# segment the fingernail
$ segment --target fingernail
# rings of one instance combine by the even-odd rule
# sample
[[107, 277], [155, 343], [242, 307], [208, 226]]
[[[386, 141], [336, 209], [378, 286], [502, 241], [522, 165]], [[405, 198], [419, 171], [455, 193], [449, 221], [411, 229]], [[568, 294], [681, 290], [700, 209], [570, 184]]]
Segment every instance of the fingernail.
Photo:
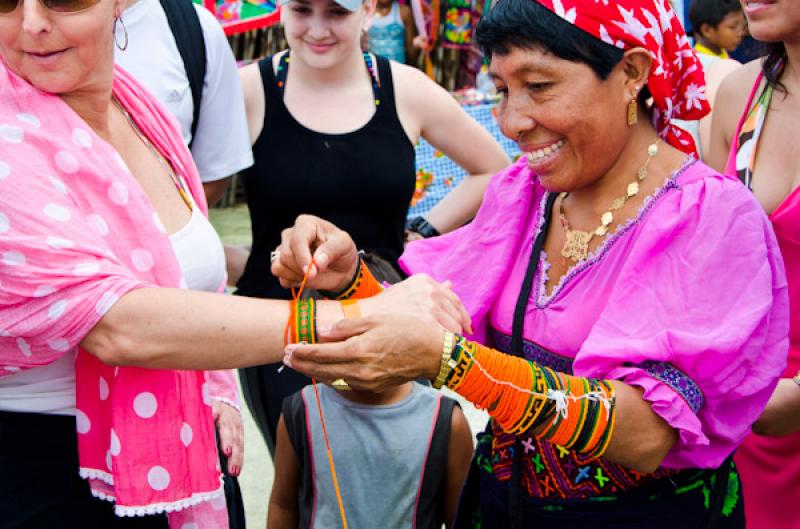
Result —
[[230, 471], [230, 473], [234, 476], [238, 476], [240, 470], [238, 466], [233, 466]]
[[304, 265], [302, 268], [303, 273], [306, 274], [308, 273], [308, 265]]
[[226, 456], [230, 456], [232, 453], [232, 447], [230, 446], [228, 446], [224, 448], [224, 452]]
[[317, 328], [317, 334], [320, 335], [327, 335], [332, 331], [332, 327], [328, 325], [324, 325]]
[[287, 352], [284, 357], [283, 359], [283, 363], [287, 366], [292, 368], [292, 364], [291, 359], [292, 354], [291, 352]]

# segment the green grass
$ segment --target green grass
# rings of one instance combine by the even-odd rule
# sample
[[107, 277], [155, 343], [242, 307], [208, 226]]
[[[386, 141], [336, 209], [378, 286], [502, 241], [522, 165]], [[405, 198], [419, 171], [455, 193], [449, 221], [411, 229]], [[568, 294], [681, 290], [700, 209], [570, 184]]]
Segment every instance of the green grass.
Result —
[[224, 244], [233, 245], [242, 245], [251, 243], [251, 228], [249, 215], [246, 204], [240, 204], [235, 206], [226, 208], [212, 208], [209, 213], [210, 221], [217, 231]]

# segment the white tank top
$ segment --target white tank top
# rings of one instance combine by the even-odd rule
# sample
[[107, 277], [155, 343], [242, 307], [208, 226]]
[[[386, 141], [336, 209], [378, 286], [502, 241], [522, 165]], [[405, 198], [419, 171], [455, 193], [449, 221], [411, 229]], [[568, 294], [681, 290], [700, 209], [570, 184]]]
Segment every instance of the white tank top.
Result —
[[[76, 350], [70, 350], [52, 363], [0, 378], [0, 410], [5, 411], [68, 415], [75, 415], [75, 374], [74, 363]], [[188, 289], [215, 292], [221, 286], [225, 278], [225, 259], [223, 246], [218, 236], [208, 220], [195, 206], [189, 221], [184, 227], [169, 236]]]

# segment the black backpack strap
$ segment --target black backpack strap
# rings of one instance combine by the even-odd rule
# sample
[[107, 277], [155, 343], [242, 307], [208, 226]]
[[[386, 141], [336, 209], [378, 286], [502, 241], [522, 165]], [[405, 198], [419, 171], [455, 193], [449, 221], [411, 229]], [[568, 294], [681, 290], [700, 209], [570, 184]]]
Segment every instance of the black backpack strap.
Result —
[[183, 61], [192, 94], [193, 106], [193, 116], [191, 128], [192, 139], [189, 145], [190, 149], [194, 139], [198, 122], [205, 76], [207, 67], [206, 46], [199, 17], [191, 0], [160, 0], [165, 13], [179, 52]]

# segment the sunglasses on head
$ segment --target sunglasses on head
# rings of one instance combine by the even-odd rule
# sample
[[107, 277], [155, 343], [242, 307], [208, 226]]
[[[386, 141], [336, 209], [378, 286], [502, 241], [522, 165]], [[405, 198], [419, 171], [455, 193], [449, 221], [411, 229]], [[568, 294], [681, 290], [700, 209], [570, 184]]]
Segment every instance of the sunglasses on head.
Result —
[[[51, 11], [59, 13], [74, 13], [88, 9], [99, 3], [101, 0], [37, 0], [46, 8]], [[15, 11], [24, 0], [0, 0], [0, 14], [9, 14]]]

